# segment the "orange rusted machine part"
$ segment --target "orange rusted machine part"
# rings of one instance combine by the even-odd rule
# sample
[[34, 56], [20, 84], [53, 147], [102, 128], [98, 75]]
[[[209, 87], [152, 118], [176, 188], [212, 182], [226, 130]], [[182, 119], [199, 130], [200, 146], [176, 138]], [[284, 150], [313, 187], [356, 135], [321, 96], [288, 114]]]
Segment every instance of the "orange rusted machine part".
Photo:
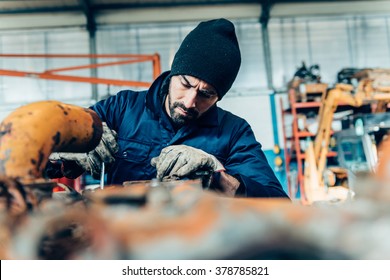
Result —
[[390, 181], [390, 138], [388, 138], [382, 142], [379, 149], [378, 156], [377, 177], [380, 181], [389, 183]]
[[325, 98], [323, 98], [320, 110], [318, 123], [319, 125], [313, 147], [313, 151], [307, 149], [305, 157], [305, 164], [306, 166], [304, 176], [305, 181], [301, 189], [302, 197], [306, 197], [303, 202], [310, 204], [315, 200], [321, 200], [323, 199], [310, 197], [309, 193], [325, 194], [323, 175], [326, 168], [326, 159], [328, 155], [331, 130], [331, 126], [333, 119], [333, 115], [340, 103], [346, 104], [355, 107], [359, 107], [366, 103], [371, 103], [376, 102], [381, 104], [376, 108], [380, 110], [386, 109], [387, 105], [390, 101], [390, 88], [386, 86], [381, 86], [381, 82], [387, 84], [390, 79], [389, 71], [384, 69], [371, 74], [373, 79], [362, 79], [356, 89], [352, 85], [346, 84], [336, 84], [335, 88], [329, 91]]
[[42, 101], [29, 104], [21, 107], [17, 109], [4, 119], [0, 126], [0, 174], [21, 180], [24, 183], [28, 183], [43, 177], [43, 172], [49, 156], [53, 152], [87, 152], [96, 147], [100, 140], [102, 135], [102, 124], [100, 119], [94, 111], [77, 106], [66, 104], [56, 101]]

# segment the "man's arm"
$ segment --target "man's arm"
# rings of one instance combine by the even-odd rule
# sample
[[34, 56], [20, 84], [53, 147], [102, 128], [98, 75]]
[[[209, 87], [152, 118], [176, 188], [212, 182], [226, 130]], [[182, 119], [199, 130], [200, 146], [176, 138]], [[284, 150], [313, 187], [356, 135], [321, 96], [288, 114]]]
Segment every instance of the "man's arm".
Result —
[[89, 108], [96, 112], [103, 123], [103, 133], [102, 138], [98, 146], [93, 150], [88, 153], [54, 153], [50, 155], [45, 171], [46, 176], [50, 178], [58, 178], [65, 177], [73, 179], [77, 178], [86, 171], [91, 174], [94, 178], [100, 178], [102, 165], [103, 161], [106, 165], [106, 172], [115, 161], [114, 155], [118, 150], [118, 145], [116, 141], [117, 135], [113, 126], [118, 124], [117, 123], [118, 116], [120, 112], [118, 108], [123, 107], [124, 93], [124, 91], [110, 97], [109, 98], [98, 102]]
[[224, 163], [226, 173], [235, 178], [240, 183], [239, 187], [236, 191], [236, 196], [253, 197], [281, 197], [288, 198], [281, 185], [270, 166], [260, 145], [256, 140], [253, 132], [248, 123], [245, 121], [239, 125], [239, 129], [235, 132], [235, 136], [231, 140], [231, 149], [226, 161]]
[[235, 178], [224, 171], [222, 171], [217, 173], [213, 176], [213, 180], [211, 184], [212, 188], [213, 188], [218, 192], [220, 192], [229, 197], [234, 197], [236, 194], [240, 186], [240, 182]]
[[259, 143], [254, 140], [253, 134], [250, 130], [248, 134], [253, 136], [252, 145], [247, 146], [251, 143], [244, 137], [234, 145], [233, 153], [226, 162], [224, 167], [216, 157], [199, 149], [184, 145], [177, 145], [169, 146], [163, 149], [158, 157], [152, 159], [151, 164], [156, 167], [157, 173], [157, 178], [161, 180], [169, 180], [183, 178], [198, 170], [208, 170], [214, 172], [213, 179], [210, 188], [230, 196], [259, 197], [283, 197], [288, 198], [282, 187], [273, 172], [267, 161]]
[[102, 137], [97, 147], [93, 150], [87, 153], [56, 152], [51, 154], [49, 158], [49, 161], [45, 169], [46, 175], [50, 178], [59, 178], [64, 176], [71, 179], [75, 179], [86, 171], [88, 172], [96, 179], [100, 178], [102, 169], [102, 162], [106, 164], [107, 169], [114, 163], [115, 159], [114, 155], [119, 149], [116, 139], [116, 132], [110, 129], [104, 121], [103, 124], [103, 132]]

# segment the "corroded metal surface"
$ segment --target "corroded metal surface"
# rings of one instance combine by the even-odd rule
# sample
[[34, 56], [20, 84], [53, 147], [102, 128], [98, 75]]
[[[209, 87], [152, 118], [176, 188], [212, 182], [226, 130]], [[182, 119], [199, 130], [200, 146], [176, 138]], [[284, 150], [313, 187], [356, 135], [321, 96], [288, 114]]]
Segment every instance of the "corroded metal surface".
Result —
[[8, 116], [0, 125], [0, 175], [3, 175], [20, 179], [26, 182], [41, 178], [43, 170], [47, 162], [49, 155], [53, 152], [86, 152], [91, 150], [99, 143], [102, 133], [102, 124], [96, 113], [88, 109], [55, 101], [43, 101], [26, 105], [17, 109]]
[[17, 216], [25, 213], [32, 209], [32, 208], [36, 203], [33, 198], [22, 185], [17, 181], [8, 177], [0, 176], [0, 212], [7, 212], [11, 216]]
[[[390, 232], [390, 188], [380, 175], [388, 176], [388, 161], [375, 179], [369, 174], [367, 178], [358, 180], [355, 200], [349, 199], [342, 204], [322, 203], [305, 206], [292, 203], [285, 199], [228, 198], [202, 188], [200, 181], [180, 181], [160, 182], [156, 180], [126, 183], [126, 186], [107, 186], [103, 189], [86, 191], [81, 194], [69, 189], [53, 196], [40, 192], [52, 187], [36, 182], [32, 185], [25, 177], [36, 179], [43, 175], [37, 160], [32, 163], [30, 155], [34, 153], [27, 147], [31, 141], [34, 145], [35, 155], [43, 151], [42, 161], [47, 159], [50, 152], [60, 149], [89, 149], [85, 144], [93, 142], [93, 119], [88, 118], [89, 111], [80, 112], [85, 121], [80, 126], [80, 116], [75, 113], [80, 108], [68, 108], [54, 103], [48, 106], [54, 110], [46, 116], [57, 115], [59, 111], [65, 116], [72, 115], [74, 124], [65, 125], [72, 130], [56, 126], [56, 122], [48, 122], [49, 127], [56, 129], [47, 130], [43, 122], [25, 121], [29, 110], [22, 110], [23, 114], [14, 114], [10, 121], [1, 123], [0, 156], [1, 168], [8, 177], [0, 177], [0, 259], [390, 259], [390, 244], [386, 238]], [[18, 158], [15, 169], [19, 163], [23, 168], [17, 173], [9, 172], [8, 159]], [[385, 146], [380, 158], [389, 159], [389, 146]], [[73, 135], [77, 135], [81, 145], [73, 146], [72, 139]]]
[[224, 197], [202, 189], [200, 183], [195, 181], [154, 182], [143, 182], [126, 187], [120, 186], [108, 186], [102, 190], [90, 191], [83, 194], [84, 200], [75, 200], [71, 203], [67, 200], [53, 198], [37, 211], [26, 213], [22, 222], [13, 221], [13, 227], [3, 222], [0, 228], [4, 231], [0, 235], [0, 253], [8, 259], [390, 259], [390, 243], [382, 236], [387, 236], [390, 231], [388, 220], [390, 216], [390, 194], [381, 184], [374, 184], [373, 178], [367, 178], [361, 189], [357, 189], [357, 198], [340, 204], [322, 203], [309, 206], [298, 205], [283, 199], [253, 199]]

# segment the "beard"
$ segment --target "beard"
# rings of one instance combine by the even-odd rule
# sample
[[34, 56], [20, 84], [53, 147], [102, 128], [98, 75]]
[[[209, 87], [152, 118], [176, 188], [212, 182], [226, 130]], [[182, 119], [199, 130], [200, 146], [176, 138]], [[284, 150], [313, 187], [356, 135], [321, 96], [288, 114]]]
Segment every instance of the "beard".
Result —
[[[182, 126], [193, 122], [198, 118], [199, 114], [199, 112], [194, 108], [187, 108], [180, 102], [172, 102], [170, 94], [168, 93], [169, 112], [170, 112], [171, 119], [175, 126]], [[176, 108], [181, 108], [186, 114], [187, 115], [183, 115], [175, 111]]]

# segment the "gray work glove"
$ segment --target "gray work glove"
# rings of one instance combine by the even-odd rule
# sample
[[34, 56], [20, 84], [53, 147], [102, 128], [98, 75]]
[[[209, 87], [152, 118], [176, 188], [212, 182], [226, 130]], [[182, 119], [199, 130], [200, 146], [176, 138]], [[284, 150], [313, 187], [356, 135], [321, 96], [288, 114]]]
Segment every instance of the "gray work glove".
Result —
[[72, 178], [76, 178], [84, 172], [89, 172], [95, 179], [99, 179], [100, 177], [102, 166], [103, 161], [108, 168], [104, 170], [106, 170], [115, 162], [114, 154], [118, 152], [119, 148], [116, 140], [117, 136], [117, 133], [109, 128], [105, 122], [103, 122], [103, 132], [101, 140], [95, 149], [87, 153], [67, 153], [61, 152], [57, 153], [53, 153], [49, 156], [49, 160], [55, 161], [62, 160], [62, 172], [65, 177]]
[[207, 170], [215, 172], [219, 172], [225, 170], [222, 164], [218, 161], [216, 157], [199, 149], [184, 145], [172, 145], [163, 149], [158, 157], [153, 158], [151, 161], [151, 165], [157, 168], [157, 178], [161, 180], [163, 179], [176, 178], [182, 178], [187, 176], [190, 174], [199, 170]]

